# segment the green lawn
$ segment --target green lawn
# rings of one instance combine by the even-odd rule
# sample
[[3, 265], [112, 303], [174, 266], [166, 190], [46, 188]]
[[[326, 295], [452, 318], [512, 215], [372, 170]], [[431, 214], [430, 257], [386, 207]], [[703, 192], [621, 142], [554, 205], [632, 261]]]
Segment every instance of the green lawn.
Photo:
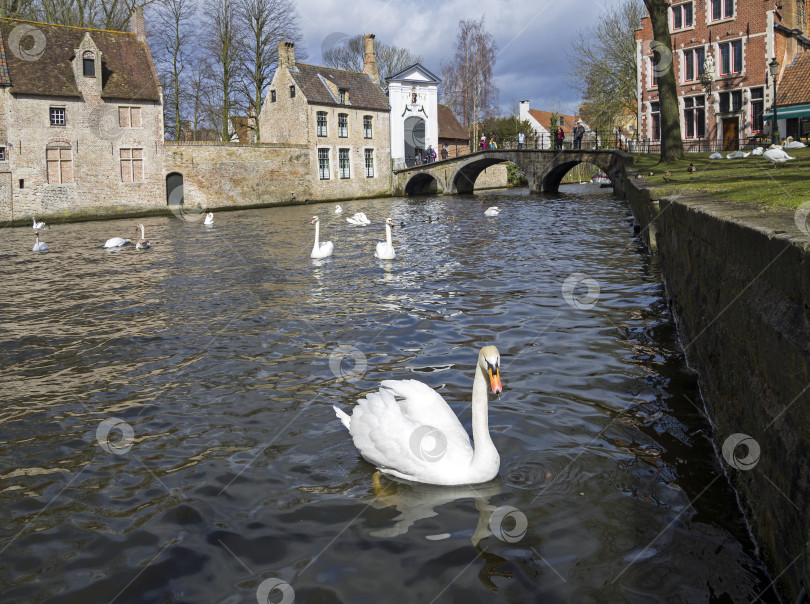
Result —
[[[710, 161], [708, 153], [687, 153], [684, 160], [671, 164], [659, 164], [659, 156], [655, 154], [634, 155], [636, 170], [654, 187], [653, 196], [660, 198], [668, 195], [704, 193], [719, 198], [735, 201], [751, 201], [794, 208], [810, 200], [810, 147], [802, 149], [787, 150], [788, 154], [797, 159], [776, 166], [761, 157], [750, 156], [744, 159], [733, 160], [725, 159], [728, 152], [723, 152], [724, 159]], [[691, 162], [697, 171], [691, 173], [686, 170]]]

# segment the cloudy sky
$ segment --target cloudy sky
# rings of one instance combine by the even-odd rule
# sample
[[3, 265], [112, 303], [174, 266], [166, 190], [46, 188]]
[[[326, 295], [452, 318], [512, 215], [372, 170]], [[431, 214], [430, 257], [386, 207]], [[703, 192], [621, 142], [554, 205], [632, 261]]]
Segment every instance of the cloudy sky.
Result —
[[322, 47], [341, 37], [337, 34], [375, 33], [378, 40], [406, 48], [423, 56], [425, 66], [439, 76], [441, 60], [452, 57], [459, 19], [476, 19], [484, 15], [487, 28], [493, 35], [498, 47], [495, 74], [500, 93], [499, 105], [507, 112], [514, 101], [530, 99], [532, 108], [554, 110], [576, 110], [580, 94], [570, 86], [570, 41], [577, 30], [591, 25], [605, 9], [617, 4], [622, 0], [470, 0], [298, 0], [301, 27], [310, 63], [321, 64]]

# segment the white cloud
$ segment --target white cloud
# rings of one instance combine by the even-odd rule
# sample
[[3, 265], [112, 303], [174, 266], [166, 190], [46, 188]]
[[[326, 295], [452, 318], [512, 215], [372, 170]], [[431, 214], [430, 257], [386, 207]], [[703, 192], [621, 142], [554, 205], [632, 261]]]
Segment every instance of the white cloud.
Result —
[[529, 99], [534, 108], [575, 109], [579, 100], [579, 93], [571, 85], [571, 68], [569, 56], [576, 51], [569, 45], [576, 31], [592, 24], [605, 7], [616, 5], [620, 0], [495, 0], [488, 3], [465, 0], [412, 0], [408, 2], [389, 0], [299, 0], [298, 5], [309, 62], [320, 63], [322, 43], [337, 31], [350, 35], [373, 32], [380, 40], [403, 47], [423, 56], [425, 66], [439, 75], [441, 62], [451, 57], [459, 20], [485, 17], [488, 30], [492, 33], [499, 48], [495, 72], [502, 109], [508, 110], [512, 101]]

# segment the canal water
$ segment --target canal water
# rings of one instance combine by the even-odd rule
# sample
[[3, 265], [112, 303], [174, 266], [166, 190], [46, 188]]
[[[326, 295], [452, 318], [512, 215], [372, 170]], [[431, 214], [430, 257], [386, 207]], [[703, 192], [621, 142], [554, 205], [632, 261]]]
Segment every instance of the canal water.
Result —
[[[24, 228], [0, 230], [0, 393], [0, 586], [3, 602], [256, 602], [515, 602], [774, 602], [774, 594], [710, 436], [695, 377], [686, 366], [664, 295], [659, 269], [635, 236], [627, 205], [590, 184], [543, 196], [505, 190], [468, 197], [406, 198], [347, 202], [340, 217], [329, 204], [217, 213], [213, 228], [177, 217], [144, 219], [149, 251], [101, 249], [109, 236], [135, 237], [134, 220], [58, 225], [41, 232], [51, 251], [32, 254], [33, 231]], [[490, 429], [502, 461], [498, 479], [472, 488], [442, 488], [393, 483], [361, 459], [331, 405], [348, 409], [385, 379], [417, 378], [440, 392], [470, 429], [470, 393], [478, 349], [492, 343], [500, 349], [504, 393], [489, 404]], [[387, 217], [394, 219], [395, 261], [378, 261], [372, 254]], [[322, 238], [334, 241], [334, 257], [313, 262], [311, 216], [319, 213]], [[365, 211], [373, 225], [357, 228], [344, 218]], [[482, 216], [494, 204], [502, 210], [496, 219]]]

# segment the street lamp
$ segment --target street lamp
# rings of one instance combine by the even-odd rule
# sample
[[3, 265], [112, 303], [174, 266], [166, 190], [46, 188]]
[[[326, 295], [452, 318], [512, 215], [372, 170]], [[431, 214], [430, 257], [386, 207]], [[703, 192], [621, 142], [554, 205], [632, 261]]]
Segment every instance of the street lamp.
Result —
[[774, 94], [773, 101], [773, 111], [772, 134], [772, 144], [776, 145], [780, 145], [780, 139], [778, 131], [777, 110], [777, 79], [779, 71], [779, 63], [775, 57], [774, 57], [768, 66], [773, 83]]

